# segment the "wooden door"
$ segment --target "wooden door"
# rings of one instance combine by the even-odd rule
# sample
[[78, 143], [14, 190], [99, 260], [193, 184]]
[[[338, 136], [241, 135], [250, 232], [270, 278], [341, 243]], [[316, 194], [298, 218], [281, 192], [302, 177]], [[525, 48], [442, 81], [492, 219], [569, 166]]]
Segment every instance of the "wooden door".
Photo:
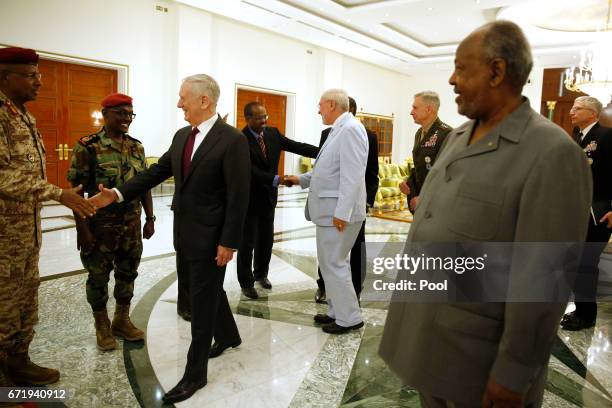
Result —
[[376, 134], [378, 143], [378, 156], [385, 158], [385, 162], [391, 162], [393, 137], [393, 117], [384, 117], [376, 115], [359, 112], [356, 116], [358, 120], [360, 120], [364, 127]]
[[[269, 117], [266, 125], [278, 128], [281, 133], [285, 136], [286, 118], [286, 106], [287, 98], [285, 95], [281, 95], [256, 91], [243, 89], [238, 89], [236, 112], [236, 127], [241, 131], [246, 125], [246, 121], [243, 114], [245, 105], [251, 102], [256, 101], [262, 103], [265, 107]], [[282, 175], [285, 174], [284, 165], [284, 152], [281, 152], [278, 169], [278, 174]]]
[[569, 115], [569, 112], [573, 105], [574, 100], [578, 97], [586, 94], [578, 92], [573, 92], [566, 89], [563, 83], [565, 68], [556, 68], [552, 69], [544, 69], [543, 82], [540, 113], [548, 118], [549, 112], [547, 102], [555, 102], [555, 107], [553, 112], [552, 121], [562, 127], [571, 136], [573, 128]]
[[42, 86], [37, 100], [28, 103], [28, 108], [35, 117], [46, 148], [47, 174], [49, 182], [56, 184], [63, 188], [70, 187], [66, 177], [71, 160], [70, 152], [79, 138], [95, 132], [102, 126], [100, 101], [107, 95], [117, 91], [117, 71], [113, 70], [59, 62], [41, 59], [39, 63], [39, 69], [42, 74]]

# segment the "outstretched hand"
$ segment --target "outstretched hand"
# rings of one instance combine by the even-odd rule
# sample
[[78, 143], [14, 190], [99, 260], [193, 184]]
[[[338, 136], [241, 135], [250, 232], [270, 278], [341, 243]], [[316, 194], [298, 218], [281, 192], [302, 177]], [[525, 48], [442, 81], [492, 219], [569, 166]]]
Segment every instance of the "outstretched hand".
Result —
[[59, 199], [59, 202], [64, 205], [71, 209], [79, 216], [83, 218], [94, 215], [96, 210], [93, 204], [83, 198], [79, 193], [82, 188], [82, 184], [74, 188], [63, 189]]
[[294, 175], [287, 175], [283, 177], [283, 180], [282, 184], [288, 187], [292, 187], [294, 185], [299, 185], [299, 177]]
[[101, 183], [98, 187], [100, 192], [88, 200], [96, 209], [103, 208], [111, 204], [116, 201], [118, 197], [116, 193], [113, 189], [108, 189], [103, 186]]
[[601, 223], [606, 223], [607, 228], [612, 228], [612, 211], [608, 211], [599, 221]]

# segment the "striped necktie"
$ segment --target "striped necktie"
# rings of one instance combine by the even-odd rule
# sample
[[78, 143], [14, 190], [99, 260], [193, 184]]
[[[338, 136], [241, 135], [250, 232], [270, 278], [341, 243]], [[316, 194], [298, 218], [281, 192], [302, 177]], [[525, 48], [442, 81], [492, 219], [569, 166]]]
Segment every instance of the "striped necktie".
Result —
[[267, 160], [267, 155], [263, 132], [262, 131], [257, 139], [259, 146], [262, 152], [265, 159]]

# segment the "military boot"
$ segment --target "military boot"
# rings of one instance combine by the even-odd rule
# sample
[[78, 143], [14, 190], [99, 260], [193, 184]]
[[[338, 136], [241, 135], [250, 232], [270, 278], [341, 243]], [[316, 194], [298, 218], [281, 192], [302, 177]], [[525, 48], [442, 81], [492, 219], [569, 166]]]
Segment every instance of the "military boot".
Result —
[[97, 346], [100, 350], [105, 351], [111, 350], [115, 349], [117, 345], [116, 341], [111, 332], [110, 323], [106, 309], [99, 311], [93, 311], [95, 322]]
[[112, 323], [112, 331], [115, 336], [121, 337], [128, 341], [140, 341], [144, 340], [145, 336], [144, 332], [133, 325], [129, 316], [130, 304], [116, 304], [115, 314]]
[[27, 352], [23, 353], [16, 353], [8, 356], [6, 367], [8, 374], [13, 381], [18, 384], [39, 385], [51, 384], [56, 382], [60, 379], [60, 374], [58, 370], [39, 366], [31, 361]]
[[16, 384], [14, 382], [10, 377], [8, 374], [6, 364], [6, 359], [0, 359], [0, 387], [15, 387]]

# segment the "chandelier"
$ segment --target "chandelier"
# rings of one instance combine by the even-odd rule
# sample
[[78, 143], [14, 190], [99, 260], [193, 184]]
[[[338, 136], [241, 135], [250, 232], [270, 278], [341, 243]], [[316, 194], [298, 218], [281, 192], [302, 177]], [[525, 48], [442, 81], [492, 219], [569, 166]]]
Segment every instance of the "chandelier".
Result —
[[612, 94], [612, 33], [609, 29], [611, 16], [612, 0], [608, 0], [608, 6], [607, 21], [603, 32], [598, 33], [603, 37], [597, 42], [589, 46], [587, 50], [583, 51], [581, 57], [579, 64], [566, 70], [565, 81], [565, 85], [568, 90], [576, 92], [582, 92], [596, 98], [605, 105], [611, 100]]

